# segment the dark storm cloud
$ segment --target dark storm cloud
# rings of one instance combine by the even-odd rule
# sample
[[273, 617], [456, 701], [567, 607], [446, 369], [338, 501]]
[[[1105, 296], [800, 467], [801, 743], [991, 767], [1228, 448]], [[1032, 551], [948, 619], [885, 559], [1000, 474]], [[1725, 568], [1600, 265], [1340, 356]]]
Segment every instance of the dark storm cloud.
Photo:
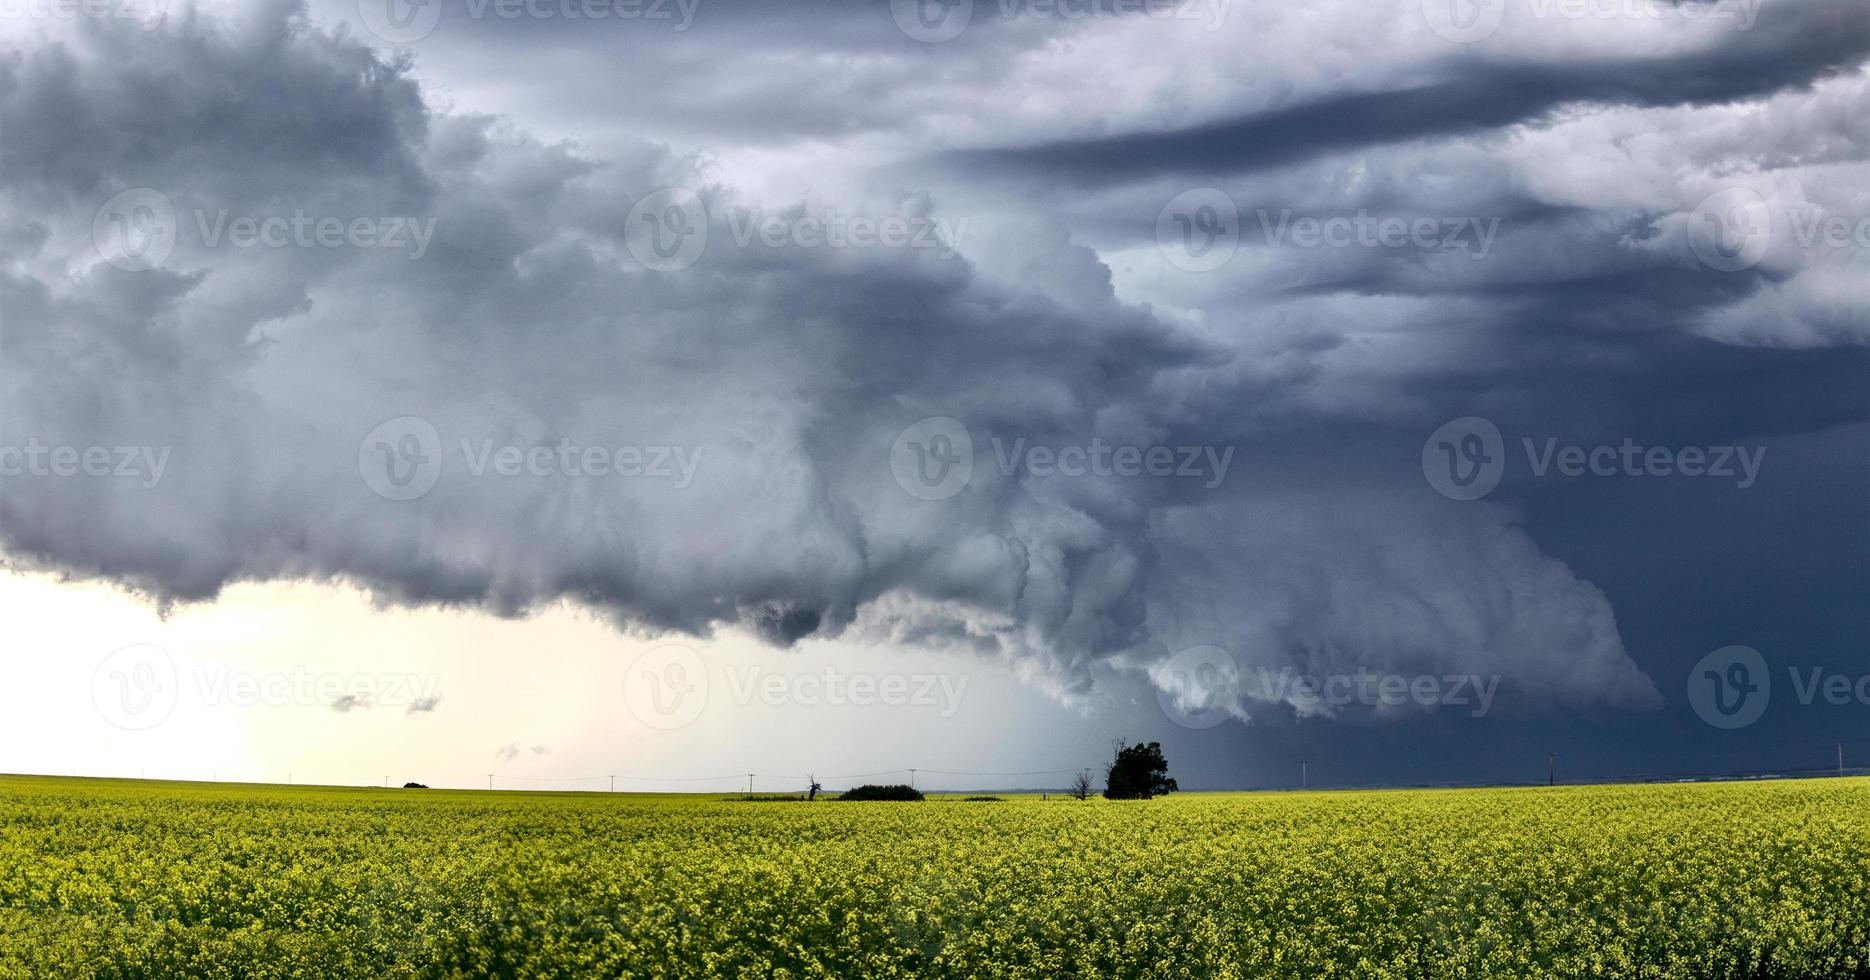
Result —
[[1735, 31], [1713, 49], [1640, 57], [1581, 57], [1554, 63], [1492, 61], [1477, 57], [1447, 58], [1423, 67], [1444, 80], [1409, 87], [1307, 98], [1295, 104], [1165, 132], [1134, 132], [1024, 146], [958, 151], [946, 159], [964, 171], [991, 174], [1005, 170], [1098, 183], [1139, 179], [1167, 174], [1208, 175], [1250, 172], [1337, 152], [1423, 138], [1477, 134], [1508, 125], [1538, 122], [1559, 108], [1580, 102], [1648, 106], [1717, 103], [1760, 96], [1811, 82], [1860, 65], [1870, 51], [1870, 9], [1854, 0], [1804, 0], [1771, 6], [1751, 30]]
[[[1220, 644], [1254, 667], [1498, 674], [1505, 712], [1653, 708], [1660, 690], [1621, 638], [1611, 597], [1546, 549], [1513, 501], [1458, 505], [1431, 492], [1416, 460], [1425, 435], [1450, 416], [1493, 413], [1509, 431], [1699, 439], [1831, 425], [1865, 416], [1848, 386], [1864, 331], [1834, 297], [1850, 259], [1780, 248], [1751, 269], [1716, 275], [1687, 256], [1685, 222], [1709, 173], [1771, 154], [1806, 179], [1770, 199], [1851, 208], [1854, 183], [1827, 168], [1854, 160], [1863, 78], [1832, 78], [1810, 96], [1730, 115], [1699, 104], [1795, 87], [1862, 51], [1824, 29], [1834, 4], [1806, 3], [1709, 52], [1557, 70], [1432, 61], [1444, 93], [1317, 96], [1323, 118], [1259, 113], [1250, 132], [1184, 146], [1194, 166], [1268, 152], [1252, 186], [1229, 185], [1241, 203], [1343, 215], [1362, 207], [1504, 219], [1489, 257], [1247, 246], [1225, 273], [1154, 280], [1154, 303], [1125, 301], [1106, 255], [1070, 230], [1090, 211], [1115, 211], [1132, 248], [1168, 195], [1159, 181], [1087, 196], [1056, 188], [1006, 215], [953, 210], [954, 194], [834, 186], [823, 193], [846, 212], [979, 219], [956, 254], [735, 241], [758, 206], [705, 158], [634, 139], [605, 154], [535, 139], [516, 121], [441, 109], [400, 60], [309, 24], [284, 4], [162, 26], [82, 24], [60, 44], [27, 44], [0, 68], [4, 145], [5, 443], [169, 451], [160, 480], [9, 480], [0, 500], [0, 540], [27, 565], [128, 584], [166, 600], [210, 600], [231, 582], [305, 579], [358, 583], [386, 602], [472, 606], [511, 616], [568, 599], [645, 633], [741, 627], [778, 647], [828, 635], [1001, 657], [1050, 690], [1086, 694], [1103, 667], [1150, 673], [1189, 645]], [[1398, 140], [1521, 121], [1582, 99], [1682, 113], [1661, 121], [1585, 114], [1534, 134], [1560, 146], [1486, 160], [1464, 139], [1430, 140], [1412, 155], [1341, 165], [1388, 125]], [[156, 268], [130, 271], [99, 260], [92, 219], [114, 194], [156, 189], [177, 213], [174, 252]], [[961, 420], [974, 444], [972, 479], [951, 498], [922, 500], [891, 471], [892, 447], [908, 426], [936, 416]], [[629, 243], [636, 204], [675, 185], [707, 202], [708, 248], [690, 267], [658, 272]], [[363, 222], [374, 243], [395, 223], [405, 247], [208, 244], [217, 215], [288, 218], [300, 212]], [[1093, 445], [1164, 448], [1195, 477], [1060, 474], [1056, 460]], [[1096, 181], [1156, 173], [1172, 156], [1140, 127], [1113, 124]], [[830, 83], [809, 93], [816, 110], [848, 99], [852, 127], [888, 142], [920, 129]], [[434, 486], [403, 500], [366, 465], [438, 456]], [[891, 39], [874, 70], [892, 97], [931, 52]], [[945, 111], [972, 104], [957, 68], [920, 90]], [[1043, 148], [973, 158], [986, 177], [1043, 163]], [[959, 46], [962, 65], [1014, 54], [990, 31]], [[1540, 161], [1611, 153], [1624, 165], [1538, 172]], [[1808, 131], [1813, 104], [1836, 122], [1800, 144], [1743, 127]], [[680, 78], [683, 99], [721, 82], [714, 63]], [[1381, 99], [1415, 99], [1425, 122], [1395, 123]], [[1780, 310], [1742, 316], [1767, 296]]]

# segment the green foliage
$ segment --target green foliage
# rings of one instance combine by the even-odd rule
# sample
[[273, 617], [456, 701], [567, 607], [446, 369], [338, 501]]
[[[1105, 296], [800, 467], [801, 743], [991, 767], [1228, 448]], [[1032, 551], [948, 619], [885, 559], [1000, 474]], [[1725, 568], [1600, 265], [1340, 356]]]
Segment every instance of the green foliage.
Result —
[[1290, 794], [1179, 794], [1137, 807], [1094, 799], [1066, 807], [1015, 796], [996, 806], [752, 806], [706, 797], [249, 787], [0, 777], [0, 978], [577, 977], [1551, 977], [1862, 977], [1870, 928], [1870, 779], [1735, 784]]
[[843, 801], [892, 801], [899, 802], [924, 800], [924, 794], [907, 784], [878, 785], [866, 784], [854, 788], [839, 795], [837, 799]]
[[1111, 799], [1148, 799], [1178, 790], [1177, 781], [1167, 776], [1167, 764], [1159, 743], [1151, 742], [1132, 746], [1117, 743], [1114, 761], [1107, 767], [1105, 797]]

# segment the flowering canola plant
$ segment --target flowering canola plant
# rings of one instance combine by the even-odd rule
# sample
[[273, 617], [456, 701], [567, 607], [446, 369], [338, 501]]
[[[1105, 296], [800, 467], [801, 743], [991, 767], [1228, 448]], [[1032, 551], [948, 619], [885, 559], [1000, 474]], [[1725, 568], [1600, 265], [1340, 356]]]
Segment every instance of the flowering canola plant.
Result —
[[758, 803], [719, 797], [377, 790], [0, 777], [0, 977], [680, 977], [1095, 976], [1182, 977], [1841, 977], [1870, 975], [1870, 780], [1371, 792], [1180, 794], [1139, 803], [1014, 796], [1002, 802]]

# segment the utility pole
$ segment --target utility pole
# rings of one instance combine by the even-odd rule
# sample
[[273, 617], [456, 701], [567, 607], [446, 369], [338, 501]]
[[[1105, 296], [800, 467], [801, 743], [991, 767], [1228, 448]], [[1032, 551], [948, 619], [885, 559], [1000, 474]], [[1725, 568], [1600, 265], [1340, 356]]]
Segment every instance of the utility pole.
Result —
[[908, 769], [911, 774], [910, 784], [911, 788], [915, 788], [915, 783], [917, 772], [917, 768]]
[[755, 774], [751, 773], [747, 773], [748, 781], [748, 787], [747, 791], [750, 796], [753, 791], [753, 779]]
[[610, 792], [615, 793], [615, 775], [610, 775], [609, 780]]
[[1301, 782], [1302, 788], [1308, 788], [1308, 763], [1301, 762]]
[[1555, 785], [1555, 753], [1548, 753], [1548, 786]]

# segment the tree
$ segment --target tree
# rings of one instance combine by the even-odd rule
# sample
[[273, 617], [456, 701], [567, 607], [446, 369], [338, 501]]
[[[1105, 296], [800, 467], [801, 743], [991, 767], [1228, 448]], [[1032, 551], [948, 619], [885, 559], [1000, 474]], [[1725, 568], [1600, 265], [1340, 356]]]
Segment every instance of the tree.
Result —
[[821, 789], [821, 784], [816, 779], [814, 775], [808, 775], [809, 787], [808, 801], [815, 800], [816, 795]]
[[1084, 800], [1090, 796], [1093, 788], [1093, 779], [1090, 769], [1082, 770], [1074, 777], [1068, 792], [1073, 799]]
[[1122, 739], [1113, 743], [1114, 761], [1107, 767], [1105, 797], [1111, 799], [1146, 799], [1179, 789], [1175, 780], [1167, 775], [1167, 764], [1159, 743], [1153, 742], [1128, 747]]
[[905, 784], [881, 785], [866, 784], [844, 792], [836, 799], [843, 800], [868, 801], [919, 801], [924, 799], [923, 793]]

